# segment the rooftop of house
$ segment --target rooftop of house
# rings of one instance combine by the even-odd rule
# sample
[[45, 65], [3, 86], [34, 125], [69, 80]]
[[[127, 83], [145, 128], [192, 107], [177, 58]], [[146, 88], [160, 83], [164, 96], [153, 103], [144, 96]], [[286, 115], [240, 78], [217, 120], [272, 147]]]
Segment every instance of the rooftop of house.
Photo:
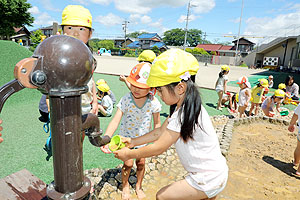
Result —
[[160, 36], [156, 33], [143, 33], [145, 34], [140, 34], [142, 35], [138, 36], [138, 39], [150, 39], [156, 37], [160, 38]]

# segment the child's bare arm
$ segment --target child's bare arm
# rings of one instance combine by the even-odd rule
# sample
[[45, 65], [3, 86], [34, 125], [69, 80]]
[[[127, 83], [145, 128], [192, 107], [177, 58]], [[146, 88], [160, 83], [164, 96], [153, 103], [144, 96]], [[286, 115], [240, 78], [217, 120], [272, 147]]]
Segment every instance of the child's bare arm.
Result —
[[227, 91], [227, 82], [229, 81], [225, 80], [224, 81], [224, 93], [228, 92]]
[[97, 92], [95, 83], [93, 80], [92, 94], [93, 98], [92, 103], [92, 110], [91, 112], [96, 115], [98, 112], [98, 107]]
[[106, 130], [104, 135], [107, 135], [111, 137], [114, 133], [118, 127], [120, 122], [123, 115], [123, 112], [118, 108], [116, 113], [111, 121], [108, 126]]
[[158, 111], [157, 113], [153, 113], [153, 119], [154, 125], [154, 129], [157, 128], [159, 128], [161, 125], [160, 114]]
[[290, 122], [290, 124], [288, 128], [289, 131], [292, 132], [295, 130], [295, 126], [298, 119], [298, 115], [294, 113]]
[[161, 129], [162, 133], [158, 140], [153, 143], [146, 146], [138, 149], [130, 150], [128, 148], [124, 148], [118, 151], [114, 152], [116, 158], [118, 158], [124, 161], [129, 160], [127, 159], [138, 158], [136, 159], [142, 158], [149, 157], [161, 154], [162, 153], [167, 150], [170, 146], [176, 142], [180, 136], [180, 133], [166, 129], [162, 129], [163, 126], [160, 128], [153, 131]]
[[166, 128], [168, 123], [168, 117], [164, 122], [161, 127], [157, 128], [146, 134], [142, 136], [136, 138], [132, 138], [131, 140], [133, 145], [136, 146], [137, 146], [148, 143], [156, 141], [161, 135]]

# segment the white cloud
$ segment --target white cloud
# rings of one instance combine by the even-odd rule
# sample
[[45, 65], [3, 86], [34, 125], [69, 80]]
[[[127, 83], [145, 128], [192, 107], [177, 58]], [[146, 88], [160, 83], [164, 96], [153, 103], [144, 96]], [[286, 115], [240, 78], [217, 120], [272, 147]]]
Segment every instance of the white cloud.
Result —
[[34, 6], [28, 9], [28, 10], [31, 14], [35, 15], [36, 14], [40, 14], [40, 12], [37, 6]]
[[111, 2], [111, 0], [89, 0], [93, 3], [103, 5], [109, 5]]
[[41, 0], [41, 2], [44, 8], [47, 10], [58, 12], [62, 12], [61, 11], [60, 9], [56, 8], [52, 5], [51, 0]]
[[252, 17], [246, 20], [246, 27], [244, 33], [244, 34], [249, 35], [270, 36], [274, 36], [276, 36], [275, 37], [270, 37], [268, 41], [266, 38], [261, 42], [264, 43], [268, 42], [276, 37], [280, 37], [292, 35], [299, 35], [300, 33], [300, 13], [298, 12], [292, 12], [294, 13], [282, 14], [281, 14], [274, 18], [267, 17], [261, 18], [256, 17]]
[[206, 13], [210, 12], [215, 6], [216, 5], [214, 0], [194, 0], [196, 1], [192, 1], [192, 5], [194, 5], [197, 7], [192, 7], [192, 11], [194, 11], [194, 12], [199, 14]]
[[52, 25], [54, 21], [55, 21], [57, 20], [53, 20], [55, 19], [49, 15], [49, 14], [45, 12], [35, 18], [34, 24], [36, 25], [43, 26]]
[[86, 5], [86, 6], [90, 3], [88, 1], [84, 0], [71, 0], [74, 2], [79, 4]]
[[94, 21], [97, 22], [98, 22], [106, 26], [112, 26], [120, 24], [122, 24], [123, 20], [122, 18], [112, 13], [107, 14], [109, 15], [103, 16], [97, 16]]
[[[165, 6], [178, 7], [183, 6], [188, 4], [189, 0], [125, 0], [127, 1], [121, 0], [114, 0], [115, 6], [117, 9], [123, 12], [131, 13], [146, 14], [151, 11], [152, 8], [160, 7], [161, 6]], [[191, 0], [191, 5], [194, 5], [191, 9], [195, 12], [199, 14], [202, 13], [206, 13], [212, 10], [215, 6], [215, 0], [193, 0], [192, 2]]]
[[121, 0], [114, 0], [115, 4], [115, 7], [119, 10], [123, 12], [131, 13], [144, 14], [148, 13], [151, 9], [150, 7], [147, 7], [147, 5], [142, 3], [141, 0], [125, 0], [127, 1]]
[[[186, 22], [186, 20], [187, 16], [185, 15], [181, 15], [179, 19], [176, 21], [180, 23]], [[200, 17], [195, 15], [193, 15], [193, 14], [189, 16], [189, 22], [190, 22]]]
[[135, 24], [136, 26], [138, 24], [141, 18], [141, 15], [139, 14], [132, 14], [129, 16], [129, 20], [131, 24]]
[[140, 17], [142, 18], [140, 19], [143, 24], [147, 24], [152, 22], [152, 21], [151, 17], [150, 17], [146, 15], [142, 16], [144, 17]]

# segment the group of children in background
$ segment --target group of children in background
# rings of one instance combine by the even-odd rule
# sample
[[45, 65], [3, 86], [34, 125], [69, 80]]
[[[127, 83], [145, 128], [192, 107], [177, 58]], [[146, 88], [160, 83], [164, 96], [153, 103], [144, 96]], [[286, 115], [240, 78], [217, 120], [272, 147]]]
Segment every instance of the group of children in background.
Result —
[[[276, 105], [276, 111], [280, 114], [280, 104], [285, 103], [284, 99], [289, 99], [296, 104], [299, 103], [299, 87], [294, 81], [294, 79], [291, 75], [286, 78], [285, 84], [283, 83], [279, 84], [277, 89], [272, 96], [266, 97], [269, 91], [269, 88], [272, 88], [274, 84], [273, 76], [271, 75], [266, 79], [260, 79], [256, 85], [251, 89], [251, 85], [246, 76], [239, 77], [237, 84], [240, 86], [240, 90], [237, 94], [233, 94], [227, 91], [228, 76], [230, 68], [226, 65], [221, 66], [221, 71], [218, 78], [216, 82], [215, 89], [219, 97], [217, 105], [217, 109], [220, 110], [227, 101], [229, 102], [228, 106], [230, 110], [230, 112], [234, 112], [238, 111], [240, 117], [244, 117], [248, 116], [257, 115], [260, 108], [266, 116], [272, 117], [275, 115], [274, 108]], [[251, 105], [249, 111], [246, 110], [251, 101]]]

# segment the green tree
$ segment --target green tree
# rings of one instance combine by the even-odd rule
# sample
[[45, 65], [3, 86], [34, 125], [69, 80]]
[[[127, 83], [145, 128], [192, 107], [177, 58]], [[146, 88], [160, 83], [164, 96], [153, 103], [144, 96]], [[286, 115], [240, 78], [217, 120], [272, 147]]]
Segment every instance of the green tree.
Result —
[[26, 25], [31, 26], [34, 20], [34, 19], [28, 11], [28, 9], [32, 7], [30, 3], [27, 3], [27, 0], [0, 0], [0, 17], [1, 21], [0, 26], [0, 38], [3, 39], [9, 39], [10, 36], [14, 34], [14, 27], [21, 27]]
[[152, 47], [152, 51], [157, 55], [159, 55], [161, 53], [158, 47], [157, 46], [153, 46], [155, 47]]
[[104, 48], [108, 50], [114, 49], [114, 41], [110, 40], [102, 40], [97, 43], [98, 48]]
[[[165, 32], [164, 33], [163, 41], [168, 45], [175, 46], [183, 46], [184, 44], [185, 32], [183, 29], [177, 28], [176, 29], [172, 29]], [[202, 35], [202, 31], [197, 29], [189, 29], [187, 33], [187, 46], [192, 46], [194, 47], [203, 42]]]
[[140, 32], [136, 31], [131, 33], [130, 33], [126, 35], [127, 37], [132, 38], [139, 38], [137, 37], [143, 34], [148, 32]]
[[40, 44], [41, 40], [41, 36], [43, 36], [43, 34], [41, 30], [40, 29], [36, 31], [35, 31], [30, 35], [31, 43], [30, 50], [33, 51], [34, 51], [36, 47]]

